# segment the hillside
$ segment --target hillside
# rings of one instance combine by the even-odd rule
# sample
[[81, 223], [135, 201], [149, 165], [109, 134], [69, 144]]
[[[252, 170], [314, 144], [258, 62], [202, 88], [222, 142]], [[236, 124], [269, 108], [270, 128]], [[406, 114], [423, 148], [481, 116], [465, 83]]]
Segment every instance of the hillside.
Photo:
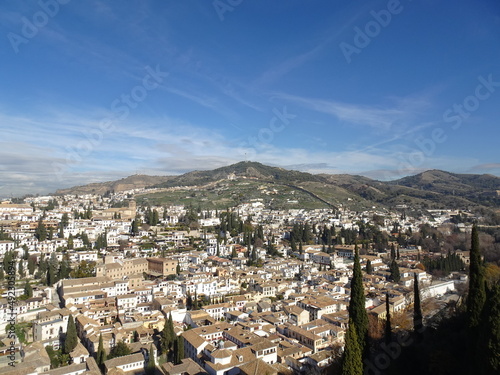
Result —
[[155, 187], [189, 186], [198, 185], [203, 185], [221, 180], [227, 179], [229, 176], [240, 177], [283, 183], [291, 183], [301, 181], [323, 181], [322, 177], [303, 172], [287, 170], [282, 168], [267, 166], [257, 162], [240, 162], [232, 165], [207, 171], [195, 171], [184, 174], [180, 176], [173, 177], [165, 182], [155, 185]]
[[406, 205], [418, 209], [445, 208], [500, 208], [500, 177], [489, 175], [456, 174], [443, 171], [433, 170], [389, 182], [378, 181], [362, 176], [343, 174], [335, 175], [321, 174], [315, 175], [308, 173], [264, 165], [256, 162], [242, 162], [212, 170], [191, 172], [178, 176], [155, 176], [135, 175], [119, 180], [58, 190], [56, 194], [81, 194], [90, 193], [103, 194], [110, 190], [116, 192], [130, 189], [148, 187], [162, 188], [161, 192], [141, 195], [139, 200], [159, 204], [190, 204], [206, 207], [226, 207], [258, 199], [275, 208], [300, 208], [338, 207], [344, 205], [357, 210], [371, 207], [375, 205], [393, 208], [398, 205]]
[[103, 195], [107, 192], [118, 192], [126, 190], [142, 188], [163, 183], [169, 180], [172, 177], [164, 176], [133, 175], [116, 181], [111, 181], [99, 183], [94, 183], [86, 185], [57, 190], [55, 195], [74, 194], [80, 195], [87, 194], [99, 194]]
[[392, 185], [402, 186], [434, 193], [438, 199], [443, 198], [448, 200], [451, 198], [461, 201], [468, 201], [473, 204], [500, 207], [500, 197], [498, 193], [500, 190], [500, 178], [495, 176], [486, 174], [482, 175], [472, 174], [456, 174], [438, 170], [431, 170], [412, 176], [410, 176], [388, 183]]

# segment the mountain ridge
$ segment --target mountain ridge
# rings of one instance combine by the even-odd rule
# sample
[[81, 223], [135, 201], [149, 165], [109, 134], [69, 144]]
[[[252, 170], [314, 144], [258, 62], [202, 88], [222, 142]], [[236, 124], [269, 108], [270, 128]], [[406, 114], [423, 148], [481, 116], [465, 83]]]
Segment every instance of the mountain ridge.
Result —
[[418, 204], [424, 207], [450, 206], [448, 208], [464, 208], [468, 206], [500, 207], [500, 178], [489, 174], [460, 174], [439, 170], [430, 170], [391, 181], [381, 181], [358, 175], [342, 174], [314, 174], [265, 165], [257, 162], [244, 161], [230, 165], [210, 170], [196, 170], [176, 176], [159, 176], [133, 175], [119, 180], [97, 183], [58, 190], [55, 194], [101, 194], [139, 188], [153, 187], [162, 188], [203, 186], [225, 180], [238, 179], [253, 180], [300, 189], [331, 205], [336, 205], [347, 198], [364, 200], [367, 205], [372, 202], [387, 206], [393, 206], [407, 204]]

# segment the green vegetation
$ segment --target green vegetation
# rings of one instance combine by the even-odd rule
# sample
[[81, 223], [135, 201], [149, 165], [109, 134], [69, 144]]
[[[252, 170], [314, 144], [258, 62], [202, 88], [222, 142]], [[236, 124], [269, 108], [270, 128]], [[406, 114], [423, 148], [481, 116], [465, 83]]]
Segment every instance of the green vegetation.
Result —
[[468, 324], [469, 328], [474, 329], [479, 325], [481, 313], [486, 299], [484, 269], [479, 248], [479, 240], [477, 228], [475, 225], [472, 230], [470, 257], [470, 267], [469, 290], [467, 300], [467, 306]]
[[414, 306], [413, 319], [414, 331], [419, 337], [423, 332], [423, 316], [421, 306], [421, 302], [419, 288], [418, 278], [416, 272], [414, 275]]
[[277, 183], [273, 183], [261, 181], [241, 179], [242, 180], [227, 180], [219, 182], [210, 186], [198, 189], [188, 188], [137, 195], [136, 200], [139, 205], [144, 205], [148, 203], [152, 205], [181, 205], [196, 207], [203, 209], [217, 209], [222, 210], [230, 207], [234, 207], [242, 203], [250, 203], [254, 200], [259, 199], [268, 207], [275, 209], [296, 208], [312, 209], [321, 208], [326, 208], [329, 206], [317, 198], [299, 189]]
[[98, 351], [97, 349], [96, 361], [99, 367], [100, 365], [101, 369], [107, 359], [107, 355], [105, 350], [104, 347], [103, 342], [102, 333], [100, 333], [99, 338]]
[[[471, 263], [469, 271], [470, 286], [466, 303], [450, 307], [442, 311], [435, 321], [421, 328], [416, 324], [414, 330], [421, 330], [421, 335], [406, 340], [409, 345], [399, 346], [400, 355], [396, 356], [385, 373], [392, 375], [401, 374], [409, 375], [438, 374], [471, 375], [469, 374], [492, 375], [500, 373], [500, 286], [497, 280], [489, 284], [484, 281], [484, 267], [481, 260], [477, 228], [473, 227], [471, 243]], [[418, 321], [418, 303], [416, 299], [414, 310]]]
[[445, 276], [449, 275], [452, 272], [462, 270], [465, 268], [465, 265], [459, 256], [453, 253], [449, 253], [446, 257], [441, 256], [438, 258], [432, 258], [426, 257], [422, 262], [427, 272], [432, 274], [434, 271], [438, 271]]
[[360, 345], [360, 341], [357, 332], [357, 328], [353, 320], [350, 318], [348, 330], [346, 336], [344, 353], [342, 361], [342, 375], [362, 375], [363, 373], [362, 349]]
[[146, 375], [154, 375], [156, 370], [156, 365], [154, 359], [154, 348], [153, 344], [151, 344], [149, 350], [149, 355], [145, 371], [146, 371]]
[[177, 339], [175, 334], [173, 322], [171, 313], [168, 318], [165, 324], [161, 337], [161, 350], [162, 354], [166, 354], [171, 361], [174, 354], [174, 346]]
[[356, 327], [356, 337], [358, 338], [359, 346], [363, 353], [367, 344], [368, 320], [368, 316], [365, 307], [365, 296], [362, 278], [362, 274], [358, 250], [355, 253], [354, 261], [353, 276], [351, 280], [351, 292], [349, 305], [348, 309], [350, 318]]
[[119, 341], [116, 345], [116, 346], [111, 349], [108, 359], [111, 359], [131, 354], [131, 350], [130, 349], [126, 343], [122, 341]]
[[64, 353], [67, 354], [71, 353], [75, 348], [77, 345], [79, 340], [77, 334], [76, 327], [73, 316], [71, 315], [70, 314], [68, 321], [66, 335], [64, 342]]
[[401, 278], [400, 275], [399, 267], [395, 259], [393, 259], [390, 264], [389, 268], [390, 272], [390, 278], [393, 282], [398, 283], [399, 283]]
[[70, 358], [68, 354], [63, 353], [62, 349], [56, 350], [54, 350], [52, 346], [46, 346], [45, 349], [50, 359], [51, 367], [52, 369], [62, 367], [68, 365]]

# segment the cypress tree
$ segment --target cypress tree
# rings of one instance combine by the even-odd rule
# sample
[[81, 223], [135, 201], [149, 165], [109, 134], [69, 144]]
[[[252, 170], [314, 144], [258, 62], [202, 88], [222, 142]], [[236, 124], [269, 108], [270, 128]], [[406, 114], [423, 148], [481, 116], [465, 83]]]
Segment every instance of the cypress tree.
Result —
[[419, 285], [417, 275], [417, 273], [414, 273], [414, 308], [413, 317], [414, 331], [419, 337], [422, 333], [423, 329], [423, 317], [421, 307], [421, 302], [420, 298]]
[[27, 279], [24, 288], [24, 295], [25, 295], [29, 298], [31, 298], [33, 295], [33, 290], [28, 280]]
[[169, 349], [170, 351], [173, 347], [175, 339], [176, 341], [176, 336], [173, 323], [172, 315], [170, 312], [168, 320], [168, 327], [170, 340], [169, 345]]
[[193, 310], [198, 310], [199, 308], [199, 303], [197, 295], [197, 291], [195, 289], [195, 293], [193, 303]]
[[106, 351], [105, 351], [103, 343], [102, 333], [100, 333], [99, 337], [99, 341], [97, 355], [96, 361], [99, 366], [102, 367], [104, 363], [107, 359]]
[[25, 274], [25, 272], [23, 266], [23, 262], [21, 259], [18, 264], [18, 273], [21, 278], [24, 278]]
[[162, 354], [164, 354], [168, 352], [170, 343], [171, 341], [170, 331], [168, 327], [168, 321], [166, 321], [162, 332], [161, 343], [161, 350]]
[[399, 267], [395, 259], [393, 259], [390, 265], [390, 276], [391, 280], [395, 282], [395, 283], [399, 283], [400, 279], [400, 274]]
[[478, 359], [478, 368], [484, 368], [483, 370], [485, 374], [496, 374], [500, 373], [500, 285], [497, 284], [487, 291], [487, 299], [482, 314], [480, 326], [480, 335], [481, 339], [479, 342], [480, 349]]
[[357, 335], [357, 328], [354, 322], [351, 318], [349, 321], [349, 325], [346, 337], [344, 354], [342, 362], [342, 375], [359, 375], [363, 374], [363, 368], [362, 355], [363, 351], [360, 346], [359, 341], [360, 341]]
[[37, 228], [35, 230], [35, 237], [40, 241], [45, 241], [47, 238], [47, 231], [45, 226], [42, 220], [42, 218], [40, 218], [38, 222]]
[[371, 262], [368, 258], [366, 265], [366, 273], [371, 275], [373, 271], [371, 263]]
[[55, 273], [53, 267], [51, 267], [50, 264], [47, 270], [47, 274], [46, 281], [48, 286], [53, 286], [54, 282], [55, 284], [56, 278]]
[[362, 275], [358, 251], [355, 252], [353, 275], [351, 282], [351, 292], [349, 306], [349, 319], [352, 319], [357, 330], [356, 334], [362, 353], [365, 348], [368, 329], [368, 316], [365, 307], [365, 295], [362, 280]]
[[146, 367], [146, 374], [149, 375], [153, 375], [155, 374], [156, 366], [154, 358], [154, 348], [152, 343], [150, 346], [149, 352], [149, 356], [148, 361]]
[[389, 344], [392, 340], [392, 334], [391, 317], [390, 310], [389, 295], [387, 292], [386, 297], [386, 314], [385, 333], [385, 340], [386, 344]]
[[78, 340], [76, 329], [76, 327], [73, 316], [71, 315], [70, 314], [68, 321], [65, 341], [64, 342], [64, 352], [65, 354], [69, 354], [77, 346]]
[[176, 352], [176, 364], [180, 364], [182, 360], [183, 358], [184, 360], [184, 340], [182, 335], [181, 335], [177, 337], [176, 344], [177, 344], [175, 354]]
[[67, 245], [68, 249], [72, 249], [74, 248], [74, 244], [73, 235], [70, 233], [68, 237]]
[[474, 329], [479, 325], [481, 313], [485, 303], [486, 298], [484, 270], [479, 249], [479, 241], [477, 228], [474, 224], [472, 231], [470, 257], [469, 286], [469, 290], [467, 300], [467, 315], [469, 328]]

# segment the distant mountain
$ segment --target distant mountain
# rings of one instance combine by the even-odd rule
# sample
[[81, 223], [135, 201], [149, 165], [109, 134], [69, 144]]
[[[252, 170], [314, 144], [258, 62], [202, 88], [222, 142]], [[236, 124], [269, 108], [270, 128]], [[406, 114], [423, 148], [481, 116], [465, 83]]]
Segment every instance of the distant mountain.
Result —
[[[328, 206], [346, 205], [361, 209], [377, 204], [390, 208], [399, 205], [405, 205], [422, 209], [439, 208], [500, 208], [500, 178], [492, 175], [457, 174], [436, 170], [432, 170], [393, 181], [383, 182], [361, 176], [344, 174], [335, 175], [321, 174], [315, 175], [308, 173], [269, 166], [255, 162], [240, 162], [235, 164], [211, 170], [190, 172], [179, 176], [155, 176], [135, 175], [116, 181], [92, 184], [68, 189], [57, 190], [57, 194], [83, 194], [87, 193], [104, 194], [109, 191], [116, 192], [135, 188], [154, 187], [160, 188], [179, 187], [195, 187], [199, 190], [213, 191], [219, 189], [221, 184], [227, 185], [226, 181], [235, 180], [260, 181], [267, 186], [286, 187], [302, 195], [307, 194], [310, 200], [314, 200]], [[228, 192], [228, 196], [239, 196], [240, 200], [245, 199], [245, 195], [237, 185], [223, 186], [223, 190], [234, 189]], [[193, 203], [201, 203], [196, 201], [196, 194], [193, 194]]]
[[389, 182], [389, 184], [403, 186], [423, 191], [435, 193], [439, 197], [452, 197], [469, 201], [476, 204], [491, 206], [500, 206], [500, 178], [492, 175], [486, 174], [481, 175], [475, 174], [457, 174], [439, 170], [431, 170], [412, 176], [405, 177], [398, 180]]
[[284, 183], [289, 183], [301, 181], [324, 181], [324, 179], [320, 176], [298, 171], [292, 171], [277, 167], [267, 166], [257, 162], [244, 161], [232, 165], [211, 170], [203, 171], [195, 171], [174, 177], [165, 182], [156, 185], [156, 187], [190, 186], [197, 185], [202, 185], [228, 178], [228, 176], [251, 178], [268, 181]]
[[55, 194], [59, 195], [70, 194], [75, 194], [79, 195], [88, 194], [98, 194], [102, 195], [108, 192], [118, 192], [133, 189], [142, 188], [166, 182], [173, 177], [165, 176], [133, 175], [119, 180], [99, 183], [93, 183], [86, 185], [57, 190]]

